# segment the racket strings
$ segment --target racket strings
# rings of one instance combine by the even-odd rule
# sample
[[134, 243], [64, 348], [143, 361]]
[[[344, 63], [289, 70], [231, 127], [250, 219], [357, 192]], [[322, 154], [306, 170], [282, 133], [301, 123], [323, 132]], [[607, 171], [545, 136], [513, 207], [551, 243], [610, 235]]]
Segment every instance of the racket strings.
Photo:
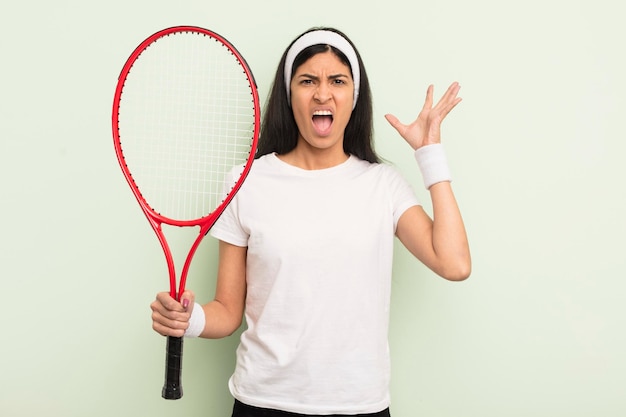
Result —
[[251, 83], [235, 55], [222, 43], [203, 34], [191, 32], [183, 32], [160, 38], [144, 51], [134, 64], [127, 77], [120, 102], [119, 135], [124, 158], [135, 183], [146, 201], [156, 212], [173, 219], [190, 220], [201, 218], [214, 211], [237, 181], [250, 154], [254, 131], [255, 111]]

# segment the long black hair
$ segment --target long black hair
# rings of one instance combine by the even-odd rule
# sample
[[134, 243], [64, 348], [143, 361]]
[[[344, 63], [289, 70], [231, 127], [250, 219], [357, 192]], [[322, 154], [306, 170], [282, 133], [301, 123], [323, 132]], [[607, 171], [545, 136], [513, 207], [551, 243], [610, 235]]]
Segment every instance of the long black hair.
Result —
[[[361, 159], [371, 162], [379, 162], [380, 160], [373, 147], [373, 108], [369, 81], [360, 54], [345, 34], [334, 28], [319, 27], [307, 30], [292, 41], [281, 57], [264, 111], [256, 157], [272, 153], [283, 154], [288, 153], [296, 147], [299, 133], [288, 98], [284, 76], [284, 71], [286, 56], [291, 46], [300, 37], [306, 33], [316, 30], [323, 30], [335, 32], [346, 39], [352, 46], [357, 56], [360, 69], [360, 80], [359, 95], [357, 101], [345, 130], [343, 144], [344, 152], [354, 155]], [[329, 45], [311, 45], [298, 54], [293, 63], [292, 74], [295, 74], [297, 68], [313, 56], [330, 50], [346, 65], [352, 70], [348, 59], [340, 50]]]

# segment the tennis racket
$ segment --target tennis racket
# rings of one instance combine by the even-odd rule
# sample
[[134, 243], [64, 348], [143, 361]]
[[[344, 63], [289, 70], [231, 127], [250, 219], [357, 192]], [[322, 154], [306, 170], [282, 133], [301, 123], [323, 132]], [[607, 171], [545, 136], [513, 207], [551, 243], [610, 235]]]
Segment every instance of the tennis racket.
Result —
[[[191, 262], [198, 246], [242, 185], [254, 159], [259, 131], [260, 112], [257, 88], [251, 71], [241, 54], [223, 37], [202, 27], [178, 26], [159, 31], [146, 39], [131, 54], [120, 73], [113, 102], [112, 125], [115, 150], [124, 176], [160, 242], [167, 262], [171, 296], [180, 301]], [[182, 398], [181, 372], [183, 338], [167, 337], [165, 382], [161, 395], [168, 400]], [[188, 251], [178, 280], [171, 250], [162, 228], [163, 224], [184, 227], [198, 227], [200, 232]]]

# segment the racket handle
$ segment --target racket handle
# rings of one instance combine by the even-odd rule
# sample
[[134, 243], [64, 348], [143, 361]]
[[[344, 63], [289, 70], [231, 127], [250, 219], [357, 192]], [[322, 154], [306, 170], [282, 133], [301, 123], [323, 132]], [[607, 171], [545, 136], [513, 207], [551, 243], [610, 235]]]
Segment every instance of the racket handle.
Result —
[[173, 400], [180, 399], [183, 394], [181, 382], [182, 364], [182, 359], [183, 337], [167, 336], [166, 359], [165, 382], [162, 391], [162, 396], [164, 399]]

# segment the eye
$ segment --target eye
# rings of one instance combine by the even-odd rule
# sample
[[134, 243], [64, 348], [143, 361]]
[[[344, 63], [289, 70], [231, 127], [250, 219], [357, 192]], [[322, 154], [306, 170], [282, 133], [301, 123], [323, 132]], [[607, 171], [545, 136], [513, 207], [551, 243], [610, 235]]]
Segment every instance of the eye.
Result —
[[332, 79], [332, 84], [337, 85], [346, 85], [348, 84], [348, 80], [347, 78], [342, 76], [343, 77], [337, 77]]

